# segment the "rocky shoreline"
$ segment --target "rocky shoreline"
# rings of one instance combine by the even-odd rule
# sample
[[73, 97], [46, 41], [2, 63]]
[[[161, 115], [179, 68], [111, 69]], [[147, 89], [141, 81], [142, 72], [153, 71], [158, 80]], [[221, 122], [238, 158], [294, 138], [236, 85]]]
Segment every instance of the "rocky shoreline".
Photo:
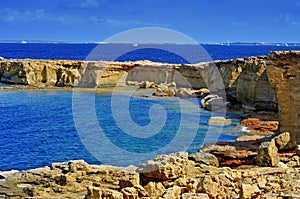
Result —
[[109, 198], [113, 199], [132, 198], [176, 198], [180, 199], [209, 198], [300, 198], [300, 155], [299, 150], [281, 150], [288, 141], [289, 136], [287, 132], [284, 136], [272, 138], [261, 138], [253, 136], [240, 138], [237, 142], [229, 143], [219, 143], [205, 147], [198, 152], [190, 155], [184, 152], [158, 156], [139, 166], [117, 167], [106, 165], [90, 165], [82, 160], [76, 160], [60, 163], [53, 163], [52, 166], [24, 171], [13, 171], [0, 174], [0, 198], [36, 198], [41, 199], [58, 198], [80, 198], [88, 199]]
[[[125, 168], [116, 167], [105, 165], [90, 165], [82, 160], [75, 160], [63, 163], [53, 163], [51, 167], [47, 167], [25, 171], [20, 171], [0, 173], [0, 198], [83, 198], [87, 199], [106, 198], [180, 198], [184, 199], [203, 198], [300, 198], [300, 150], [296, 146], [300, 144], [299, 119], [299, 104], [300, 78], [299, 74], [300, 60], [300, 51], [284, 52], [271, 52], [268, 57], [255, 57], [223, 61], [218, 61], [193, 65], [183, 65], [156, 63], [146, 61], [122, 63], [114, 62], [97, 62], [50, 60], [0, 60], [0, 82], [25, 85], [18, 87], [2, 87], [2, 90], [11, 89], [42, 89], [57, 88], [72, 89], [77, 86], [84, 87], [104, 87], [129, 85], [137, 81], [141, 87], [147, 87], [156, 89], [156, 96], [193, 96], [195, 92], [209, 94], [199, 91], [208, 87], [209, 93], [217, 95], [215, 102], [223, 108], [220, 98], [227, 99], [229, 109], [245, 115], [247, 119], [242, 122], [251, 130], [256, 133], [238, 138], [236, 142], [226, 142], [207, 145], [197, 153], [189, 155], [185, 152], [159, 156], [138, 167], [132, 166]], [[211, 98], [203, 101], [204, 106], [209, 107], [208, 102], [215, 101]], [[213, 66], [217, 68], [221, 76], [214, 75]]]

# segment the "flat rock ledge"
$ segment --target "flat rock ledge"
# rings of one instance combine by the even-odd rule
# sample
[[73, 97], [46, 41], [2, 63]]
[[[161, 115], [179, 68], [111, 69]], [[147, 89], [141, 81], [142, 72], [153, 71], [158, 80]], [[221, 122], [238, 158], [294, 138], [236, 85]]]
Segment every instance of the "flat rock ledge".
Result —
[[[182, 152], [158, 156], [137, 167], [133, 166], [125, 167], [117, 167], [106, 165], [91, 165], [81, 160], [73, 160], [68, 162], [58, 163], [53, 163], [51, 167], [47, 167], [23, 171], [13, 171], [0, 173], [0, 198], [11, 198], [15, 199], [24, 198], [49, 199], [81, 198], [84, 199], [104, 199], [108, 198], [113, 199], [135, 199], [142, 198], [147, 199], [168, 198], [188, 199], [201, 198], [205, 199], [212, 198], [300, 198], [300, 166], [299, 149], [287, 152], [279, 152], [277, 164], [271, 167], [260, 167], [253, 164], [249, 165], [241, 164], [237, 167], [233, 168], [223, 166], [218, 168], [220, 157], [214, 151], [208, 152], [208, 147], [197, 153], [189, 155], [185, 152]], [[272, 148], [280, 147], [286, 143], [287, 134], [281, 137], [273, 138], [270, 142], [274, 142]], [[268, 152], [268, 148], [263, 148], [266, 144], [257, 147], [256, 151], [259, 151], [261, 147]], [[248, 155], [252, 158], [254, 151], [250, 151]], [[248, 142], [244, 140], [236, 142]]]

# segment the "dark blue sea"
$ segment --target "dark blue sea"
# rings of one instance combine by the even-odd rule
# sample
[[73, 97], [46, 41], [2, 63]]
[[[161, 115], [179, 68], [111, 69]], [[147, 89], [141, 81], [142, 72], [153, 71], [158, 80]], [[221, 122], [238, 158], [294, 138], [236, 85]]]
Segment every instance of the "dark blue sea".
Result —
[[[78, 133], [79, 125], [74, 115], [74, 92], [62, 90], [33, 91], [25, 90], [21, 91], [11, 90], [1, 90], [0, 95], [0, 171], [16, 169], [20, 170], [48, 166], [55, 162], [60, 162], [75, 159], [81, 159], [94, 164], [108, 163], [125, 166], [129, 164], [134, 155], [141, 156], [148, 154], [154, 155], [160, 149], [171, 145], [164, 152], [174, 152], [177, 146], [172, 147], [172, 141], [176, 139], [181, 141], [191, 139], [191, 143], [183, 145], [180, 149], [195, 153], [204, 142], [225, 141], [234, 141], [236, 136], [240, 135], [238, 124], [242, 117], [226, 112], [225, 118], [232, 118], [232, 123], [221, 129], [221, 135], [217, 133], [221, 128], [208, 126], [208, 119], [212, 116], [210, 112], [200, 109], [195, 109], [198, 105], [198, 101], [192, 98], [186, 103], [186, 99], [160, 99], [152, 97], [148, 98], [140, 97], [140, 93], [118, 92], [113, 95], [109, 92], [97, 93], [81, 92], [80, 96], [87, 99], [82, 105], [83, 109], [91, 107], [90, 102], [95, 103], [91, 115], [95, 115], [97, 122], [93, 123], [89, 115], [80, 114], [85, 121], [82, 126], [83, 133]], [[62, 59], [83, 60], [89, 58], [99, 59], [99, 57], [89, 56], [97, 44], [32, 44], [0, 43], [0, 56], [6, 58]], [[115, 60], [122, 61], [148, 60], [171, 63], [189, 63], [187, 59], [176, 54], [183, 49], [189, 56], [190, 60], [199, 60], [194, 55], [195, 46], [174, 45], [171, 52], [159, 47], [142, 45], [142, 48], [134, 49], [138, 47], [131, 45], [126, 47], [125, 44], [105, 44], [106, 51], [102, 51], [101, 58], [106, 57], [110, 60], [110, 55], [116, 50], [125, 48], [127, 53], [119, 55]], [[227, 59], [251, 56], [266, 55], [272, 50], [285, 50], [300, 49], [299, 46], [268, 46], [246, 45], [242, 46], [236, 45], [202, 45], [209, 56], [205, 55], [201, 60], [205, 61], [211, 59]], [[117, 122], [118, 118], [114, 117], [113, 108], [120, 112], [124, 112], [123, 106], [113, 105], [112, 98], [120, 100], [120, 104], [129, 98], [128, 114], [133, 122], [124, 119], [125, 123], [134, 124], [145, 128], [152, 123], [163, 121], [162, 126], [155, 128], [156, 134], [148, 137], [135, 137], [125, 133]], [[91, 148], [86, 147], [84, 139], [97, 140], [102, 147]], [[98, 140], [93, 128], [96, 124], [101, 126], [101, 131], [106, 139]], [[119, 154], [114, 146], [124, 152]], [[93, 156], [100, 153], [101, 158]], [[133, 165], [141, 162], [132, 161]], [[103, 143], [107, 139], [110, 143]]]

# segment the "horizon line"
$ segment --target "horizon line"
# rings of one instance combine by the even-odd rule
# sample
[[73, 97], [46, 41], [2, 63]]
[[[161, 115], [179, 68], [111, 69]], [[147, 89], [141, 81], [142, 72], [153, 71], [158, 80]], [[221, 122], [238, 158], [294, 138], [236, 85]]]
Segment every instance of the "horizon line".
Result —
[[87, 42], [79, 41], [62, 41], [42, 40], [0, 40], [0, 43], [16, 43], [25, 44], [30, 43], [59, 44], [169, 44], [188, 45], [195, 45], [199, 44], [212, 45], [216, 45], [241, 44], [239, 45], [248, 44], [271, 45], [273, 44], [275, 45], [279, 44], [286, 45], [291, 45], [295, 44], [300, 45], [300, 42], [262, 42], [258, 41], [248, 42], [243, 41], [225, 42], [198, 42], [197, 44], [187, 43], [179, 43], [173, 42], [175, 43], [165, 42], [99, 42], [91, 41]]

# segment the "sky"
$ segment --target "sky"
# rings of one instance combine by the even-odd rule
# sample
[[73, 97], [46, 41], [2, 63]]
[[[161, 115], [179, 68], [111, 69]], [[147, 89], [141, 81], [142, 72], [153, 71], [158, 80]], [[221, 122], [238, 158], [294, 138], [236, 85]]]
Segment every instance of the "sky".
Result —
[[101, 42], [112, 36], [121, 32], [135, 28], [152, 27], [167, 28], [184, 34], [200, 43], [215, 42], [224, 43], [228, 41], [233, 42], [300, 42], [300, 0], [0, 0], [0, 40], [28, 40], [51, 41], [88, 42]]

